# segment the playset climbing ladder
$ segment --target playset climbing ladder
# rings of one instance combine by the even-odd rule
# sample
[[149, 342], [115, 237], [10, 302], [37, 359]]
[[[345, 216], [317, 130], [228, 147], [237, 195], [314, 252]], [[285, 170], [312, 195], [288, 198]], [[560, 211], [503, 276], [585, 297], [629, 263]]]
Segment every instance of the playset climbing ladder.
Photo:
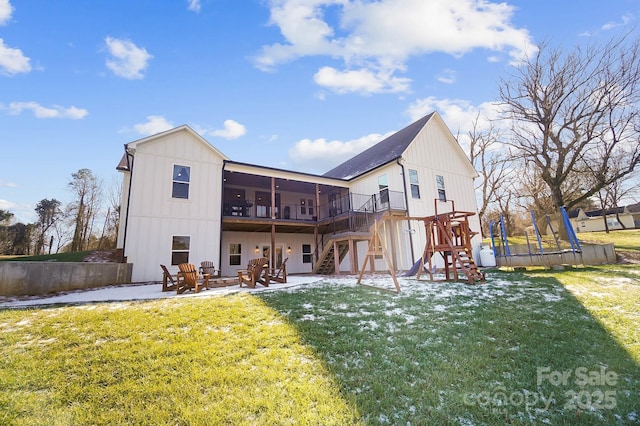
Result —
[[[386, 223], [393, 221], [404, 221], [413, 220], [422, 222], [425, 228], [426, 242], [422, 256], [416, 268], [418, 280], [424, 271], [424, 266], [428, 267], [430, 278], [433, 282], [436, 268], [433, 259], [434, 254], [440, 254], [444, 262], [444, 272], [446, 281], [462, 281], [463, 274], [467, 283], [472, 284], [486, 281], [483, 272], [479, 270], [473, 259], [471, 240], [476, 233], [471, 231], [468, 219], [476, 213], [456, 211], [452, 201], [452, 211], [447, 213], [436, 214], [428, 217], [408, 217], [390, 216], [378, 218], [372, 232], [367, 253], [360, 271], [358, 281], [360, 285], [368, 262], [373, 270], [374, 258], [379, 257], [384, 259], [395, 286], [395, 291], [399, 293], [400, 289], [396, 276], [394, 243], [387, 243]], [[389, 241], [395, 241], [392, 236]], [[390, 225], [389, 230], [395, 229]]]
[[[475, 214], [468, 212], [453, 211], [423, 218], [426, 237], [426, 243], [421, 262], [426, 265], [432, 281], [434, 273], [433, 255], [439, 253], [444, 261], [444, 274], [447, 281], [460, 281], [460, 274], [464, 274], [469, 284], [485, 281], [485, 275], [478, 268], [473, 259], [471, 240], [474, 234], [470, 229], [468, 218]], [[423, 271], [423, 267], [419, 267], [417, 275], [418, 279]]]

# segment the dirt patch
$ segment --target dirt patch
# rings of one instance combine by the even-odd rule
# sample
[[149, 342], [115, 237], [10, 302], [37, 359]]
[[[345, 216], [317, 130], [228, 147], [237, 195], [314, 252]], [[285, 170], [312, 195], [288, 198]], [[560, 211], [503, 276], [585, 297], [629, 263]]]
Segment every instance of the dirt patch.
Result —
[[97, 250], [84, 257], [83, 262], [104, 263], [118, 263], [119, 261], [118, 257], [115, 250]]
[[616, 249], [617, 261], [618, 263], [629, 264], [640, 264], [640, 253], [636, 252], [621, 251], [617, 250]]

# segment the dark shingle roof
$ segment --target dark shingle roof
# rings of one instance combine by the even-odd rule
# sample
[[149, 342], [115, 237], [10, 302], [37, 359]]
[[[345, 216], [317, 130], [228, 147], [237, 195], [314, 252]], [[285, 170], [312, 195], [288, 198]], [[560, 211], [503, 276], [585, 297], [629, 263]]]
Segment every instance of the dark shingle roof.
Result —
[[434, 113], [431, 113], [376, 144], [373, 146], [327, 172], [323, 176], [332, 178], [345, 179], [352, 179], [399, 158], [420, 131], [429, 120]]

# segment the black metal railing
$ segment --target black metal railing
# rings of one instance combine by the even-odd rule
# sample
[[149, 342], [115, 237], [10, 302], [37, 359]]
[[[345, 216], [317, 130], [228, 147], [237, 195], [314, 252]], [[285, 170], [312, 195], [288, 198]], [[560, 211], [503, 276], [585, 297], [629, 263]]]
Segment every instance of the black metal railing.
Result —
[[346, 216], [350, 216], [349, 225], [350, 230], [357, 230], [371, 223], [374, 214], [389, 210], [406, 210], [404, 193], [395, 191], [383, 190], [378, 193], [371, 195], [352, 193], [331, 199], [327, 202], [318, 206], [289, 203], [281, 203], [272, 213], [270, 205], [256, 204], [255, 200], [247, 199], [228, 201], [223, 202], [223, 216], [228, 217], [257, 218], [265, 218], [269, 219], [273, 217], [277, 219], [318, 222], [328, 220], [342, 220]]

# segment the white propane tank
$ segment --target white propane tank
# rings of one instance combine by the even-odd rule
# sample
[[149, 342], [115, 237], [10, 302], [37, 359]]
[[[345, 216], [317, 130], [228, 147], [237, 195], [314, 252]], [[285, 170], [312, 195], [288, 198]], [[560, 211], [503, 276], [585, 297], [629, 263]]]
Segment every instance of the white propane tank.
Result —
[[482, 267], [496, 267], [496, 261], [494, 253], [490, 246], [485, 245], [481, 247], [480, 254], [480, 262]]

